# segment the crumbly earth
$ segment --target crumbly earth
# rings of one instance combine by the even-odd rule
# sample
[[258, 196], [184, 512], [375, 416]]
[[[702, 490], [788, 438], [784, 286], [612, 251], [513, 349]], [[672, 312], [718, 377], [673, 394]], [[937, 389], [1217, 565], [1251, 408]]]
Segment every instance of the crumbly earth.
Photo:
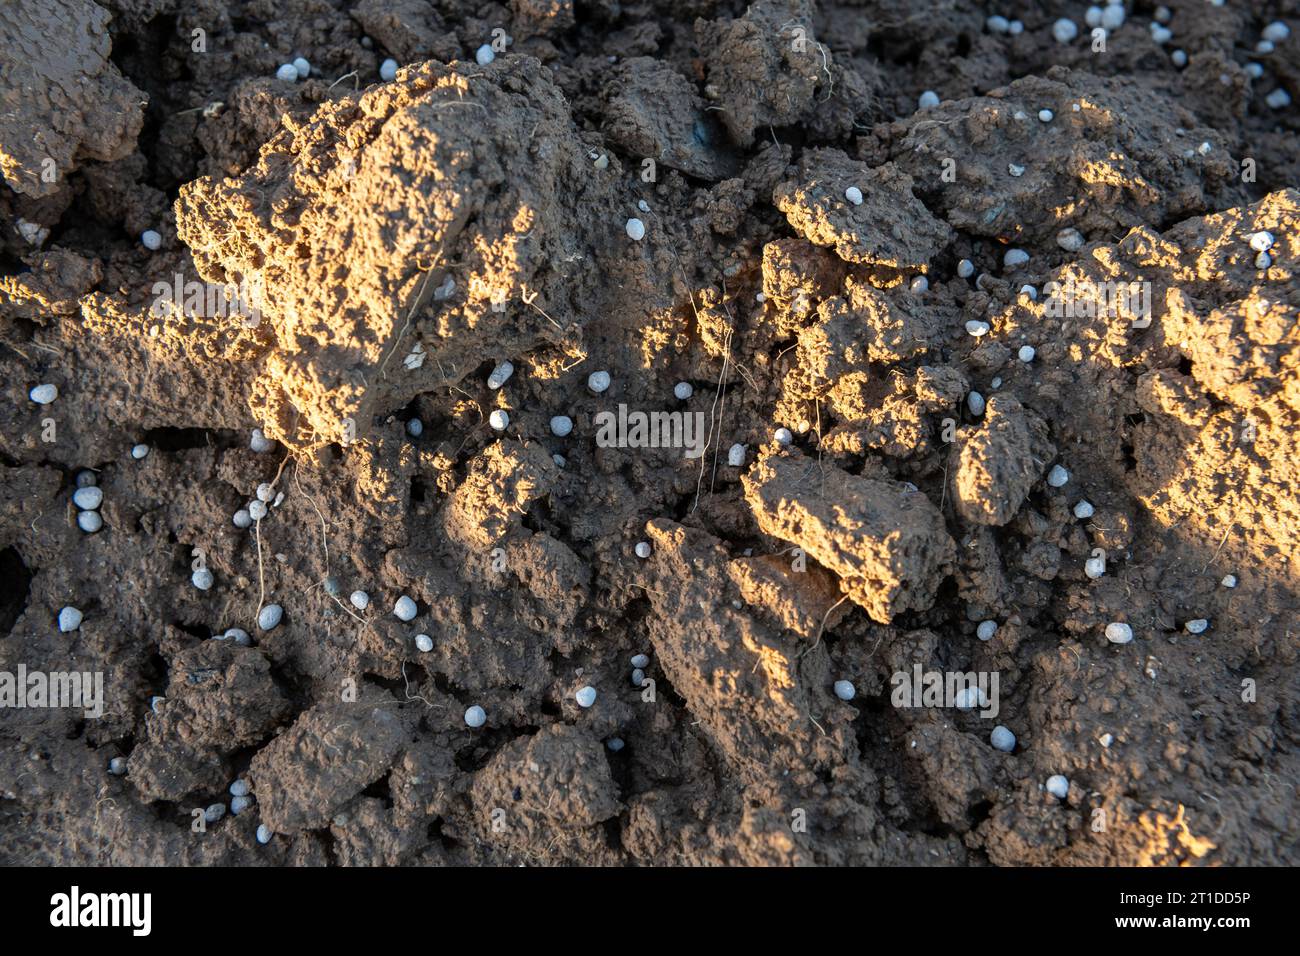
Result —
[[[1300, 112], [1275, 91], [1300, 99], [1300, 5], [1167, 0], [1173, 40], [1154, 43], [1145, 2], [1102, 39], [1083, 24], [1085, 4], [900, 0], [616, 3], [563, 0], [12, 0], [0, 15], [0, 863], [235, 865], [1220, 865], [1300, 863], [1300, 623]], [[102, 714], [14, 692], [18, 670], [102, 675]], [[904, 693], [929, 674], [985, 676], [981, 700]], [[85, 481], [102, 488], [102, 530], [83, 532], [71, 495]], [[1269, 52], [1256, 49], [1264, 26], [1280, 18], [1292, 31]], [[299, 56], [311, 72], [294, 83], [274, 74]], [[1051, 37], [1060, 16], [1081, 26], [1073, 44]], [[992, 13], [1024, 22], [1015, 35], [988, 28]], [[998, 724], [1016, 734], [1010, 753], [990, 745]], [[236, 814], [229, 787], [238, 779], [251, 791]], [[81, 611], [79, 628], [59, 630], [62, 608]], [[514, 375], [494, 389], [488, 375], [508, 360]], [[1132, 627], [1131, 643], [1106, 640], [1115, 622]], [[38, 384], [58, 386], [50, 405], [29, 397]], [[267, 515], [244, 520], [264, 484]]]

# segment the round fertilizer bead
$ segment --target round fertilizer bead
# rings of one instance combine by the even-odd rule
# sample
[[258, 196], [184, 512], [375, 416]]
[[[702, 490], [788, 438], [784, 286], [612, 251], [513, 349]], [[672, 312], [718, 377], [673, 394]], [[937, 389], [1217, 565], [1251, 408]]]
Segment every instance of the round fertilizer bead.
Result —
[[206, 823], [215, 823], [224, 817], [227, 811], [225, 804], [221, 803], [217, 803], [208, 806], [205, 810], [203, 815]]
[[349, 597], [350, 603], [359, 610], [365, 610], [368, 606], [370, 602], [369, 594], [361, 590], [355, 590]]
[[402, 595], [395, 603], [393, 614], [401, 621], [408, 622], [412, 620], [417, 616], [418, 610], [416, 602], [408, 596]]
[[263, 482], [258, 485], [255, 492], [256, 498], [260, 501], [267, 503], [271, 502], [275, 496], [275, 491], [271, 484]]
[[969, 278], [974, 274], [975, 270], [974, 264], [968, 259], [961, 259], [957, 266], [957, 275], [962, 278]]
[[56, 385], [48, 384], [40, 384], [32, 388], [29, 392], [29, 397], [32, 402], [43, 405], [48, 405], [57, 399], [58, 395], [58, 390]]
[[256, 831], [256, 838], [259, 844], [265, 845], [270, 842], [274, 834], [267, 824], [260, 824]]
[[464, 720], [467, 725], [472, 728], [478, 728], [483, 726], [486, 722], [486, 714], [484, 709], [478, 705], [473, 705], [466, 709], [464, 716]]
[[610, 751], [616, 753], [620, 751], [624, 748], [625, 744], [621, 738], [613, 737], [608, 740], [606, 744]]
[[1181, 49], [1176, 49], [1171, 54], [1171, 61], [1176, 67], [1181, 68], [1185, 67], [1188, 61], [1188, 57], [1185, 51]]
[[1069, 791], [1069, 783], [1066, 777], [1057, 773], [1048, 778], [1045, 785], [1045, 789], [1054, 796], [1061, 800], [1067, 799]]
[[1018, 20], [1011, 20], [1008, 25], [1007, 31], [1009, 35], [1018, 36], [1024, 32], [1024, 25], [1022, 21], [1017, 19]]
[[843, 679], [834, 682], [834, 694], [841, 700], [847, 702], [853, 700], [856, 695], [856, 689], [853, 682]]
[[1209, 628], [1209, 623], [1207, 619], [1195, 619], [1185, 622], [1185, 629], [1189, 634], [1198, 635], [1203, 633]]
[[1270, 250], [1275, 243], [1275, 239], [1271, 232], [1265, 231], [1260, 231], [1252, 234], [1249, 238], [1249, 245], [1254, 251], [1262, 253]]
[[481, 66], [485, 66], [492, 63], [496, 57], [495, 52], [490, 44], [483, 44], [476, 50], [475, 57], [477, 63]]
[[145, 458], [151, 450], [149, 445], [141, 443], [133, 446], [130, 452], [133, 459], [139, 460]]
[[1047, 482], [1049, 486], [1056, 488], [1063, 487], [1070, 479], [1070, 472], [1058, 464], [1052, 467], [1047, 477]]
[[918, 97], [918, 107], [922, 109], [937, 107], [940, 103], [940, 98], [934, 91], [926, 90]]
[[406, 432], [412, 437], [419, 437], [423, 431], [423, 422], [418, 418], [411, 418], [406, 425]]
[[1095, 27], [1100, 26], [1103, 13], [1102, 7], [1095, 5], [1090, 5], [1085, 12], [1085, 22], [1088, 27]]
[[1083, 520], [1090, 518], [1094, 515], [1095, 511], [1094, 507], [1086, 500], [1081, 500], [1074, 506], [1073, 511], [1076, 518]]
[[66, 633], [78, 630], [83, 620], [83, 613], [78, 609], [71, 606], [65, 606], [59, 612], [57, 618], [58, 627], [60, 631]]
[[286, 82], [296, 82], [299, 78], [298, 72], [292, 63], [287, 63], [280, 66], [277, 70], [275, 75], [277, 79]]
[[1119, 622], [1115, 622], [1107, 625], [1105, 629], [1105, 635], [1108, 641], [1115, 644], [1129, 644], [1133, 639], [1133, 632], [1131, 626], [1126, 623]]
[[980, 641], [989, 641], [996, 633], [998, 629], [997, 623], [992, 620], [985, 620], [980, 623], [977, 628], [977, 636]]
[[433, 640], [428, 634], [418, 634], [415, 638], [415, 645], [420, 652], [427, 653], [433, 650]]
[[573, 420], [567, 416], [561, 415], [557, 415], [550, 418], [550, 428], [552, 433], [557, 437], [567, 437], [573, 430]]
[[793, 434], [788, 428], [782, 427], [776, 430], [774, 434], [774, 438], [778, 444], [785, 446], [790, 445], [793, 441]]
[[1084, 245], [1085, 240], [1082, 234], [1076, 229], [1072, 227], [1061, 230], [1057, 233], [1056, 238], [1057, 245], [1062, 249], [1068, 252], [1074, 252], [1079, 250]]
[[863, 194], [859, 188], [855, 186], [850, 186], [845, 191], [845, 197], [847, 201], [856, 206], [862, 204], [864, 200]]
[[109, 761], [108, 768], [109, 773], [120, 776], [125, 774], [127, 770], [127, 762], [125, 758], [121, 757], [114, 757]]
[[93, 511], [104, 503], [104, 491], [95, 485], [91, 485], [86, 488], [79, 488], [73, 492], [73, 504], [84, 511]]
[[251, 430], [250, 447], [255, 453], [265, 453], [271, 451], [274, 447], [274, 442], [266, 438], [262, 428], [255, 428]]
[[390, 82], [395, 78], [398, 70], [398, 64], [393, 58], [387, 58], [381, 64], [379, 70], [380, 78], [385, 82]]
[[732, 467], [740, 467], [745, 464], [746, 446], [740, 443], [736, 443], [731, 446], [728, 452], [727, 461], [728, 465]]
[[1052, 34], [1058, 43], [1063, 44], [1068, 44], [1078, 37], [1078, 27], [1073, 21], [1067, 18], [1061, 18], [1054, 23], [1052, 29]]
[[1159, 24], [1152, 24], [1150, 31], [1152, 40], [1158, 45], [1164, 45], [1171, 39], [1173, 35], [1170, 29]]
[[86, 533], [94, 533], [100, 530], [103, 526], [103, 520], [99, 513], [94, 511], [81, 511], [78, 515], [77, 522], [80, 529]]
[[583, 708], [589, 708], [594, 704], [597, 697], [597, 690], [589, 685], [578, 690], [575, 695], [576, 702]]
[[269, 604], [262, 608], [258, 615], [258, 625], [261, 630], [268, 631], [275, 629], [281, 623], [283, 616], [283, 608], [277, 604]]
[[294, 68], [298, 79], [307, 79], [310, 75], [311, 69], [309, 61], [302, 57], [297, 57], [291, 62]]
[[644, 654], [636, 654], [631, 657], [630, 660], [631, 665], [636, 668], [645, 668], [649, 666], [650, 660], [649, 656]]
[[1054, 118], [1053, 112], [1049, 109], [1042, 109], [1037, 114], [1040, 121], [1044, 123], [1050, 123]]
[[1223, 587], [1231, 589], [1236, 587], [1238, 583], [1238, 579], [1235, 575], [1229, 574], [1223, 577], [1221, 584]]
[[268, 513], [268, 505], [264, 502], [260, 500], [255, 500], [250, 502], [247, 509], [250, 516], [254, 521], [259, 521], [266, 517]]
[[238, 815], [252, 806], [253, 802], [252, 798], [248, 796], [236, 796], [231, 800], [230, 809], [231, 815]]
[[991, 15], [986, 20], [986, 27], [991, 33], [1005, 34], [1009, 32], [1009, 22], [1007, 18], [999, 15]]
[[1277, 110], [1283, 109], [1290, 105], [1291, 98], [1288, 92], [1284, 89], [1279, 87], [1268, 94], [1265, 98], [1266, 104], [1271, 108]]
[[553, 462], [560, 468], [564, 468], [567, 464], [567, 460], [564, 456], [557, 453], [552, 455]]
[[510, 419], [507, 413], [501, 409], [496, 409], [489, 415], [489, 421], [490, 427], [497, 431], [503, 431], [508, 427]]
[[146, 230], [141, 235], [141, 241], [144, 246], [151, 251], [156, 251], [162, 246], [162, 237], [156, 230]]
[[1003, 257], [1003, 264], [1005, 268], [1011, 269], [1025, 264], [1030, 261], [1030, 257], [1028, 253], [1021, 249], [1017, 248], [1007, 250]]
[[1255, 62], [1248, 62], [1244, 68], [1247, 75], [1253, 79], [1260, 79], [1264, 74], [1264, 68], [1262, 64]]
[[688, 382], [679, 382], [674, 387], [674, 396], [679, 400], [685, 401], [691, 398], [693, 394], [693, 386]]
[[1279, 43], [1284, 41], [1289, 37], [1290, 31], [1289, 26], [1285, 23], [1281, 21], [1274, 21], [1265, 27], [1261, 34], [1264, 39], [1274, 43]]
[[508, 361], [503, 361], [495, 367], [488, 377], [487, 384], [490, 389], [495, 390], [499, 389], [508, 381], [515, 371], [513, 364]]
[[1034, 347], [1025, 344], [1018, 351], [1018, 357], [1021, 362], [1026, 363], [1031, 363], [1036, 356], [1036, 351]]
[[611, 375], [606, 371], [597, 371], [590, 374], [587, 381], [587, 387], [593, 392], [599, 394], [605, 392], [609, 387], [611, 383]]
[[95, 472], [88, 469], [80, 471], [76, 476], [75, 483], [77, 488], [82, 488], [92, 486], [97, 484], [97, 476]]
[[1266, 270], [1272, 266], [1272, 258], [1268, 252], [1261, 252], [1255, 257], [1254, 264], [1257, 269]]
[[204, 591], [208, 590], [213, 586], [214, 580], [214, 575], [209, 569], [201, 569], [193, 572], [191, 579], [193, 586], [198, 589]]
[[1000, 751], [1009, 753], [1014, 750], [1016, 743], [1016, 737], [1009, 729], [1001, 725], [997, 725], [990, 734], [990, 742], [993, 747]]
[[972, 319], [965, 322], [965, 329], [967, 333], [973, 337], [981, 337], [989, 332], [991, 328], [990, 324], [982, 320]]
[[927, 277], [925, 275], [914, 277], [909, 286], [910, 290], [916, 294], [925, 293], [929, 288], [929, 282]]
[[981, 393], [972, 390], [967, 397], [967, 406], [972, 415], [978, 417], [983, 415], [986, 408], [986, 402]]
[[647, 559], [651, 556], [652, 552], [651, 545], [646, 541], [642, 541], [635, 544], [634, 552], [638, 558]]
[[641, 687], [645, 680], [645, 673], [643, 669], [639, 668], [635, 668], [631, 673], [631, 682], [634, 687]]
[[1087, 577], [1094, 580], [1103, 576], [1105, 572], [1105, 562], [1103, 558], [1097, 557], [1090, 557], [1085, 561], [1084, 572]]
[[646, 230], [643, 222], [637, 218], [628, 218], [625, 228], [628, 237], [635, 241], [639, 241], [644, 238]]

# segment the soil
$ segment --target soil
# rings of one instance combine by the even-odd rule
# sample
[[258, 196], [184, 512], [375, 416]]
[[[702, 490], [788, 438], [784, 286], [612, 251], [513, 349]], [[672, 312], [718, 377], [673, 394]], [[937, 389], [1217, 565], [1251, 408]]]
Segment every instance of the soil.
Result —
[[[105, 708], [0, 708], [0, 862], [48, 864], [629, 865], [1293, 865], [1300, 861], [1300, 622], [1300, 111], [1265, 99], [1279, 89], [1300, 101], [1300, 3], [1167, 0], [1172, 41], [1156, 44], [1146, 1], [1096, 50], [1079, 3], [945, 0], [668, 0], [619, 4], [604, 0], [13, 0], [0, 20], [0, 672], [102, 672]], [[994, 674], [995, 707], [900, 706], [897, 685], [917, 672]], [[704, 454], [656, 440], [598, 441], [602, 414], [622, 407], [702, 422]], [[1077, 289], [1145, 288], [1145, 318], [1087, 307]], [[71, 494], [88, 479], [103, 489], [102, 530], [82, 532]], [[229, 801], [234, 780], [251, 787], [252, 806], [196, 827], [193, 811]], [[264, 482], [272, 487], [267, 517], [236, 526]], [[1276, 19], [1292, 29], [1268, 54], [1255, 46]], [[1071, 45], [1051, 37], [1061, 15], [1081, 27]], [[311, 63], [308, 79], [275, 78], [297, 56]], [[992, 13], [1024, 22], [1014, 36], [987, 28]], [[1262, 265], [1249, 237], [1266, 229], [1275, 241]], [[1010, 753], [990, 745], [996, 724], [1016, 734]], [[1107, 624], [1130, 624], [1132, 642], [1110, 643]], [[76, 631], [56, 624], [66, 605], [84, 614]], [[514, 374], [495, 390], [487, 376], [507, 360]], [[413, 621], [392, 613], [403, 594], [417, 602]], [[47, 406], [28, 397], [40, 383], [59, 389]], [[284, 620], [265, 630], [258, 614], [274, 603]]]

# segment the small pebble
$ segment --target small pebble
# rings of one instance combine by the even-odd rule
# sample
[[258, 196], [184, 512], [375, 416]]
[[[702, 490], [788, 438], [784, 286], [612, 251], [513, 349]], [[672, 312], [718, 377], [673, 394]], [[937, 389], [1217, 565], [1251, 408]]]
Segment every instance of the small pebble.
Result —
[[991, 640], [998, 630], [998, 626], [996, 622], [992, 620], [987, 620], [980, 622], [977, 628], [977, 636], [980, 641], [986, 641]]
[[486, 722], [486, 712], [480, 705], [472, 705], [464, 712], [464, 720], [467, 726], [474, 728], [482, 727]]
[[968, 278], [974, 274], [975, 268], [970, 259], [961, 259], [957, 266], [957, 275], [962, 278]]
[[1238, 583], [1238, 579], [1235, 575], [1229, 574], [1223, 577], [1221, 584], [1223, 587], [1231, 589], [1236, 587]]
[[855, 186], [850, 186], [845, 191], [845, 197], [847, 201], [856, 206], [863, 204], [863, 195], [860, 189]]
[[976, 319], [970, 319], [965, 324], [965, 329], [968, 334], [974, 337], [980, 337], [987, 334], [991, 328], [988, 322]]
[[650, 207], [648, 203], [643, 199], [638, 201], [637, 206], [638, 210], [644, 213], [650, 212]]
[[845, 679], [841, 679], [834, 682], [834, 694], [841, 700], [847, 702], [853, 700], [856, 695], [856, 689], [853, 683]]
[[1065, 800], [1068, 796], [1069, 790], [1069, 783], [1066, 777], [1057, 773], [1048, 778], [1045, 785], [1045, 789], [1054, 796], [1061, 800]]
[[561, 415], [557, 415], [550, 418], [550, 429], [555, 436], [563, 438], [569, 435], [573, 429], [573, 420], [567, 416]]
[[1009, 753], [1014, 750], [1016, 743], [1016, 737], [1009, 729], [1001, 725], [997, 725], [992, 731], [990, 735], [990, 742], [993, 747], [1000, 751]]
[[394, 59], [388, 58], [383, 61], [380, 66], [379, 71], [381, 79], [386, 82], [392, 81], [396, 76], [398, 69], [398, 64]]
[[1054, 23], [1052, 29], [1052, 34], [1058, 43], [1066, 45], [1078, 37], [1078, 27], [1072, 20], [1065, 18], [1061, 18]]
[[515, 371], [513, 364], [508, 361], [503, 361], [495, 367], [488, 377], [487, 382], [489, 389], [495, 390], [499, 389], [508, 381]]
[[361, 590], [356, 590], [350, 595], [349, 599], [352, 605], [359, 610], [365, 610], [368, 606], [370, 602], [369, 594]]
[[1107, 625], [1105, 629], [1105, 636], [1110, 643], [1119, 644], [1129, 644], [1133, 639], [1133, 632], [1131, 626], [1126, 623], [1116, 622]]
[[1059, 488], [1067, 484], [1070, 479], [1070, 472], [1058, 464], [1052, 467], [1048, 474], [1047, 479], [1048, 485], [1054, 488]]
[[1018, 351], [1018, 357], [1021, 362], [1026, 363], [1031, 363], [1034, 359], [1036, 355], [1036, 351], [1034, 347], [1025, 344]]
[[789, 446], [793, 441], [793, 434], [789, 428], [781, 427], [774, 432], [774, 438], [777, 443], [783, 446]]
[[281, 622], [283, 617], [283, 608], [277, 604], [270, 604], [263, 607], [258, 615], [258, 625], [261, 630], [268, 631], [275, 629]]
[[1075, 252], [1083, 246], [1085, 241], [1083, 236], [1078, 230], [1071, 227], [1060, 231], [1056, 237], [1056, 241], [1059, 247], [1068, 252]]
[[408, 596], [402, 595], [395, 603], [393, 613], [395, 617], [404, 622], [408, 622], [414, 619], [418, 613], [418, 607], [415, 601]]
[[496, 409], [489, 415], [489, 424], [491, 428], [497, 431], [503, 431], [508, 427], [510, 420], [507, 412], [502, 409]]
[[277, 70], [275, 75], [278, 80], [285, 82], [296, 82], [299, 78], [298, 72], [292, 63], [287, 63], [281, 65]]
[[99, 508], [103, 500], [103, 490], [94, 485], [77, 489], [72, 496], [72, 501], [79, 509], [88, 510], [94, 510]]
[[1094, 515], [1095, 511], [1094, 507], [1086, 500], [1081, 500], [1073, 507], [1073, 512], [1076, 518], [1083, 520], [1090, 518]]
[[1097, 741], [1105, 748], [1109, 748], [1112, 744], [1114, 740], [1113, 734], [1107, 733], [1101, 736]]
[[1023, 250], [1018, 248], [1008, 249], [1004, 255], [1003, 260], [1004, 267], [1010, 269], [1027, 263], [1031, 260], [1029, 254]]
[[250, 447], [255, 453], [265, 453], [271, 451], [276, 443], [266, 438], [262, 428], [255, 428], [251, 430]]
[[625, 229], [628, 237], [635, 241], [639, 241], [644, 238], [646, 230], [643, 222], [637, 218], [628, 218]]
[[739, 467], [743, 466], [745, 462], [746, 446], [740, 443], [735, 443], [729, 448], [727, 459], [728, 465], [732, 467]]
[[490, 44], [482, 44], [476, 51], [475, 58], [478, 65], [485, 66], [491, 63], [495, 60], [496, 56], [495, 52]]
[[675, 398], [684, 401], [690, 399], [693, 394], [693, 386], [688, 382], [683, 381], [676, 384], [673, 389]]
[[59, 612], [57, 619], [59, 630], [64, 633], [72, 632], [78, 629], [83, 620], [83, 613], [78, 609], [71, 606], [65, 606]]
[[649, 656], [643, 653], [634, 655], [630, 658], [630, 662], [633, 667], [643, 669], [649, 666], [650, 660]]
[[590, 374], [587, 381], [587, 387], [593, 392], [599, 394], [605, 392], [609, 387], [611, 383], [611, 375], [606, 371], [597, 371]]
[[1012, 177], [1017, 178], [1021, 177], [1025, 171], [1025, 166], [1013, 163], [1008, 165], [1008, 172]]
[[83, 511], [78, 514], [77, 523], [79, 528], [86, 533], [97, 533], [103, 526], [103, 520], [99, 513], [94, 511]]
[[191, 579], [193, 586], [198, 589], [204, 591], [208, 590], [214, 585], [214, 575], [210, 570], [204, 569], [193, 571]]
[[127, 770], [127, 762], [125, 758], [119, 756], [113, 758], [109, 761], [108, 768], [109, 773], [120, 776], [125, 774]]
[[418, 651], [426, 653], [432, 651], [434, 646], [432, 638], [426, 634], [418, 634], [415, 638], [415, 644]]
[[141, 443], [133, 446], [130, 452], [133, 459], [139, 460], [145, 458], [151, 450], [149, 445]]
[[576, 692], [575, 699], [581, 708], [589, 708], [594, 704], [597, 697], [597, 692], [594, 687], [589, 685], [583, 687]]
[[1269, 251], [1275, 243], [1275, 238], [1270, 231], [1259, 231], [1250, 235], [1249, 240], [1249, 244], [1252, 250], [1261, 253]]
[[634, 552], [638, 558], [647, 559], [652, 555], [652, 547], [647, 541], [641, 541], [636, 544], [634, 548]]
[[257, 827], [256, 834], [256, 838], [259, 844], [265, 845], [270, 842], [274, 835], [273, 832], [267, 824], [261, 824]]
[[1209, 623], [1207, 619], [1195, 619], [1185, 622], [1185, 629], [1189, 634], [1198, 635], [1203, 633], [1208, 629]]
[[1037, 289], [1033, 286], [1025, 283], [1019, 290], [1019, 294], [1027, 297], [1032, 301], [1037, 301], [1038, 294]]
[[48, 405], [57, 399], [58, 395], [58, 391], [57, 386], [50, 384], [41, 384], [32, 388], [29, 392], [29, 397], [32, 402], [42, 405]]

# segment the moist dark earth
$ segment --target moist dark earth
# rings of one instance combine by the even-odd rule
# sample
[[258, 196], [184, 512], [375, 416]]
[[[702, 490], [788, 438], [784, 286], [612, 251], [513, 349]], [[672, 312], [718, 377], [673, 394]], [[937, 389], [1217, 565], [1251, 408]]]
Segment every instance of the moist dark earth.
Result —
[[[13, 0], [0, 10], [0, 863], [118, 865], [1295, 865], [1298, 849], [1300, 447], [1300, 3], [1175, 0], [1089, 13], [1085, 3], [515, 0], [508, 4], [433, 0]], [[14, 693], [20, 672], [102, 674], [102, 715]], [[899, 699], [900, 685], [923, 673], [995, 676], [988, 708]], [[703, 451], [600, 429], [620, 407], [702, 423]], [[1097, 289], [1141, 289], [1141, 314], [1088, 302]]]

